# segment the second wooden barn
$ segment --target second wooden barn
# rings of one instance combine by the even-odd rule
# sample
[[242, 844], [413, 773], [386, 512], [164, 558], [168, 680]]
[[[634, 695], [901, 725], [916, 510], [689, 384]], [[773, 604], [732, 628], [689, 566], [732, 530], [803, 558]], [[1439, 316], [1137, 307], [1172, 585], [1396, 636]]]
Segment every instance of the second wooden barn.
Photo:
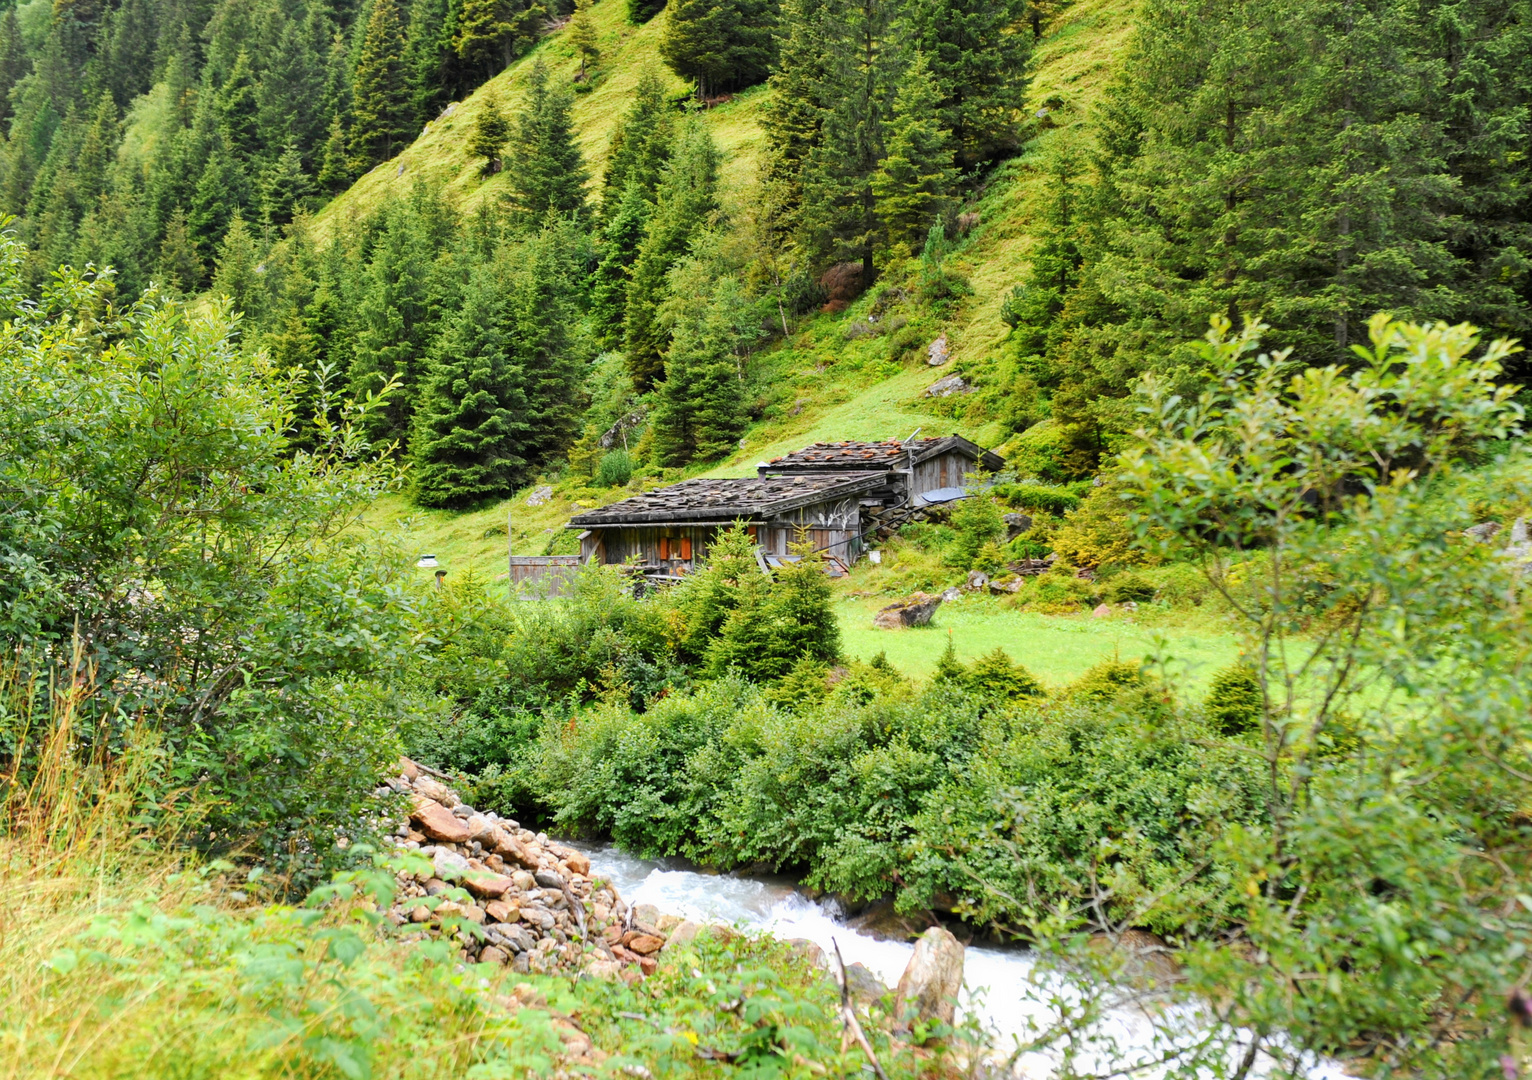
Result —
[[581, 529], [581, 562], [615, 564], [633, 563], [650, 575], [682, 576], [694, 570], [720, 530], [737, 520], [745, 523], [767, 563], [781, 561], [800, 534], [841, 569], [852, 565], [861, 550], [861, 498], [887, 483], [884, 472], [838, 471], [827, 475], [762, 476], [740, 479], [691, 479], [572, 517], [568, 527]]

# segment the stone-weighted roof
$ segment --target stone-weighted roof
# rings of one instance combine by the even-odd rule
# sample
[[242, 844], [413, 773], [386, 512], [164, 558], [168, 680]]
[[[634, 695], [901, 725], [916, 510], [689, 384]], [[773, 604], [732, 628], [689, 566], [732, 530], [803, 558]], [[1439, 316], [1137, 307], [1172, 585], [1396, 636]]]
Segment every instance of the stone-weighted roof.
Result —
[[618, 525], [706, 523], [773, 517], [808, 505], [856, 495], [880, 486], [886, 478], [882, 472], [839, 471], [821, 476], [769, 476], [735, 479], [692, 479], [623, 500], [612, 505], [573, 516], [568, 525], [583, 528]]
[[961, 436], [953, 436], [904, 441], [892, 440], [877, 442], [846, 441], [831, 443], [818, 443], [771, 460], [760, 467], [766, 474], [802, 471], [815, 472], [823, 470], [872, 469], [886, 470], [904, 468], [942, 453], [955, 450], [980, 463], [989, 471], [998, 471], [1004, 464], [1003, 460]]

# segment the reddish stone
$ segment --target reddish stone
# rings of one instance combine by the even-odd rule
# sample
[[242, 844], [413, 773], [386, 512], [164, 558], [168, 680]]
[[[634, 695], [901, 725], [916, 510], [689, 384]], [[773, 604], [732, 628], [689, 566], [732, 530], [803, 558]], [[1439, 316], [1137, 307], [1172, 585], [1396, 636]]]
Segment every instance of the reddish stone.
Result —
[[643, 956], [647, 956], [659, 951], [664, 945], [664, 938], [655, 935], [636, 933], [631, 933], [624, 937], [622, 944], [633, 952]]
[[438, 841], [448, 843], [465, 843], [469, 837], [468, 829], [462, 820], [456, 817], [450, 810], [431, 800], [417, 797], [410, 815], [411, 819], [427, 837]]
[[498, 898], [503, 896], [513, 888], [514, 884], [511, 878], [485, 871], [469, 872], [465, 877], [466, 888], [476, 896], [488, 898]]

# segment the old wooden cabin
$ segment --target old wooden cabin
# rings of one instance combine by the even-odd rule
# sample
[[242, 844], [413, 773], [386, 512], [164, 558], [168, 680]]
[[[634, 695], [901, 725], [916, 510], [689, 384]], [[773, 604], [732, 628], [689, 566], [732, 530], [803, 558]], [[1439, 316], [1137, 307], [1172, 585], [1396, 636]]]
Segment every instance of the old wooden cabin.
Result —
[[977, 469], [998, 470], [1004, 461], [957, 435], [946, 438], [907, 441], [819, 443], [760, 465], [756, 478], [688, 480], [574, 516], [568, 526], [581, 530], [580, 563], [635, 564], [652, 576], [679, 577], [693, 570], [720, 529], [741, 520], [756, 540], [763, 566], [781, 564], [800, 535], [827, 558], [833, 572], [842, 572], [860, 557], [867, 514], [885, 508], [958, 498], [966, 478]]

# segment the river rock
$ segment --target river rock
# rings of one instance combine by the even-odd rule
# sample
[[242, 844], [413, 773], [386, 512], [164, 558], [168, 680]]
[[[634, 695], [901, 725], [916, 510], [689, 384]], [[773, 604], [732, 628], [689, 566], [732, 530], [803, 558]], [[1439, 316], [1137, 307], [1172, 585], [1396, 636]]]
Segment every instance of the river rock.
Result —
[[695, 940], [702, 928], [700, 924], [692, 920], [687, 919], [680, 922], [670, 933], [665, 946], [667, 950], [673, 947], [687, 944]]
[[528, 891], [537, 887], [536, 881], [532, 874], [525, 870], [517, 870], [510, 875], [517, 890], [524, 892]]
[[882, 609], [873, 617], [873, 625], [878, 628], [895, 629], [928, 625], [942, 602], [942, 598], [921, 592], [917, 592], [907, 599]]
[[507, 952], [495, 946], [486, 946], [479, 953], [479, 962], [503, 966], [508, 962], [509, 956]]
[[954, 1019], [955, 1002], [962, 985], [965, 949], [950, 932], [938, 926], [927, 930], [916, 942], [914, 953], [901, 977], [897, 989], [898, 1015], [906, 1022], [915, 1018], [933, 1019], [950, 1025]]
[[412, 785], [415, 792], [420, 795], [449, 809], [459, 806], [459, 800], [454, 792], [445, 785], [427, 775], [421, 775], [414, 780]]
[[514, 888], [514, 881], [510, 878], [502, 875], [481, 871], [477, 872], [471, 871], [465, 875], [465, 883], [468, 890], [476, 896], [492, 899], [498, 899]]
[[828, 967], [827, 957], [822, 947], [811, 940], [804, 938], [793, 938], [786, 942], [792, 954], [804, 960], [813, 967], [820, 968]]
[[494, 899], [485, 905], [487, 915], [491, 920], [501, 923], [513, 923], [518, 920], [520, 912], [519, 905], [504, 899]]
[[652, 928], [656, 927], [660, 918], [660, 913], [657, 907], [651, 904], [638, 904], [633, 909], [634, 923], [640, 926]]
[[556, 871], [539, 869], [533, 872], [533, 876], [537, 884], [545, 888], [562, 890], [565, 884], [563, 879]]
[[470, 838], [467, 826], [447, 808], [439, 803], [417, 795], [415, 803], [410, 812], [411, 819], [428, 838], [450, 843], [464, 843]]
[[887, 986], [871, 970], [861, 963], [854, 963], [845, 968], [845, 976], [848, 992], [853, 1001], [862, 1004], [870, 1004], [883, 998], [889, 991]]
[[573, 874], [588, 877], [591, 871], [591, 864], [589, 859], [585, 854], [571, 849], [566, 852], [564, 859], [565, 863]]
[[421, 771], [418, 765], [406, 757], [401, 757], [399, 764], [400, 774], [405, 780], [412, 782], [421, 775]]
[[622, 945], [641, 956], [649, 956], [659, 951], [665, 945], [665, 939], [657, 935], [630, 932], [622, 938]]

